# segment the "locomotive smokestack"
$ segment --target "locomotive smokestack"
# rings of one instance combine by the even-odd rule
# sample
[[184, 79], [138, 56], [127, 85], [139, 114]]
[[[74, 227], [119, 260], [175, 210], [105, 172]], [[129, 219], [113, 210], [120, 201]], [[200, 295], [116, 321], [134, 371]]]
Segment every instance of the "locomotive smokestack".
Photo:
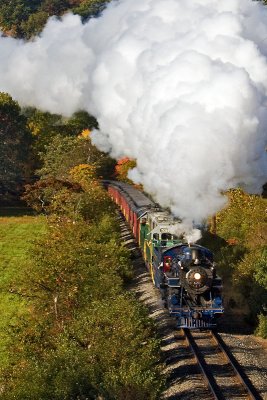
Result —
[[231, 187], [242, 186], [251, 192], [260, 193], [262, 185], [266, 182], [267, 163], [265, 149], [266, 144], [267, 46], [267, 8], [260, 2], [245, 0], [121, 0], [111, 2], [101, 16], [83, 24], [78, 16], [67, 15], [60, 20], [51, 18], [42, 34], [32, 42], [26, 43], [9, 38], [0, 37], [0, 90], [8, 92], [23, 105], [32, 105], [48, 111], [70, 115], [78, 109], [85, 109], [97, 117], [101, 131], [93, 133], [93, 140], [101, 150], [109, 151], [113, 157], [127, 156], [137, 159], [137, 166], [129, 175], [136, 182], [141, 182], [146, 190], [163, 206], [169, 207], [173, 213], [189, 221], [199, 222], [222, 207], [225, 200], [221, 193]]

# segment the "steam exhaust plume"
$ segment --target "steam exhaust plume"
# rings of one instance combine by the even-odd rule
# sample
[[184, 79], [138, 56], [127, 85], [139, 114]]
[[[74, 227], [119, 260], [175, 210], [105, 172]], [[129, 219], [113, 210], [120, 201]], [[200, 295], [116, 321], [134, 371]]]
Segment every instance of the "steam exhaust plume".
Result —
[[51, 17], [40, 37], [29, 43], [5, 37], [0, 37], [0, 90], [8, 92], [23, 105], [32, 105], [44, 110], [69, 116], [78, 109], [84, 109], [95, 115], [99, 122], [100, 131], [93, 134], [94, 143], [101, 149], [109, 152], [116, 158], [127, 156], [137, 159], [137, 166], [130, 174], [130, 178], [143, 184], [146, 191], [152, 194], [155, 200], [186, 221], [200, 221], [222, 207], [225, 201], [221, 193], [228, 188], [240, 185], [250, 192], [259, 193], [267, 175], [267, 164], [265, 148], [267, 143], [267, 117], [266, 106], [267, 84], [267, 9], [260, 2], [244, 0], [122, 0], [111, 3], [100, 17], [82, 24], [79, 17], [69, 14], [59, 20]]

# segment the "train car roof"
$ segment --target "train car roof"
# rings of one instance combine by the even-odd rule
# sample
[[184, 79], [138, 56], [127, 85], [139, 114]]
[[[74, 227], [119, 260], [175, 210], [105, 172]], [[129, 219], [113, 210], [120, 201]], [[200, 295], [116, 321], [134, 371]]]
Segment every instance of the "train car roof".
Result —
[[106, 184], [113, 186], [114, 186], [120, 189], [120, 191], [127, 195], [127, 196], [133, 203], [137, 209], [142, 208], [144, 209], [153, 207], [156, 204], [141, 192], [132, 186], [124, 182], [112, 181], [110, 181]]

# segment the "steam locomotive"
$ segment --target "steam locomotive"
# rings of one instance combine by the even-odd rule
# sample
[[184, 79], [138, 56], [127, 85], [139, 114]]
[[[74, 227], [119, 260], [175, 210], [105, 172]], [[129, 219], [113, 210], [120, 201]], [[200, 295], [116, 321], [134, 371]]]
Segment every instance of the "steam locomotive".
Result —
[[120, 208], [125, 218], [128, 222], [141, 249], [146, 264], [150, 272], [154, 284], [160, 291], [164, 302], [169, 311], [170, 315], [175, 317], [177, 321], [177, 327], [193, 329], [209, 329], [216, 326], [216, 318], [223, 313], [222, 294], [222, 284], [221, 279], [216, 273], [215, 265], [211, 251], [204, 247], [196, 244], [190, 245], [181, 238], [174, 234], [174, 228], [179, 222], [169, 213], [158, 206], [141, 192], [126, 183], [109, 180], [106, 184], [108, 192], [114, 201]]

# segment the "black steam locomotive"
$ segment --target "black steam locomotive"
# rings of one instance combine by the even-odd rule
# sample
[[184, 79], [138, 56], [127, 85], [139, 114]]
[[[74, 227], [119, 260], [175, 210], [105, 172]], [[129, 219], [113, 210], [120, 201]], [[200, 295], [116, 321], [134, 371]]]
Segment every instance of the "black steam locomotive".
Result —
[[160, 209], [148, 198], [142, 193], [126, 183], [112, 181], [106, 183], [109, 193], [121, 210], [132, 229], [134, 235], [140, 247], [154, 284], [161, 292], [163, 300], [171, 315], [176, 318], [178, 327], [189, 328], [211, 328], [216, 326], [216, 317], [223, 313], [222, 294], [222, 284], [221, 279], [216, 273], [215, 265], [211, 251], [200, 245], [191, 245], [175, 235], [175, 226], [180, 223], [166, 211]]

